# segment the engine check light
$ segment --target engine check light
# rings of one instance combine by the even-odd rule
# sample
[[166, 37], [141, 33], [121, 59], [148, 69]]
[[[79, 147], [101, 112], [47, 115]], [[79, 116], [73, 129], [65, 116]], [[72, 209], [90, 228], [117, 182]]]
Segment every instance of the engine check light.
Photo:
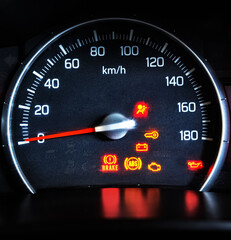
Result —
[[161, 165], [156, 163], [157, 162], [150, 162], [152, 163], [148, 164], [148, 170], [149, 170], [153, 172], [160, 172], [161, 170]]

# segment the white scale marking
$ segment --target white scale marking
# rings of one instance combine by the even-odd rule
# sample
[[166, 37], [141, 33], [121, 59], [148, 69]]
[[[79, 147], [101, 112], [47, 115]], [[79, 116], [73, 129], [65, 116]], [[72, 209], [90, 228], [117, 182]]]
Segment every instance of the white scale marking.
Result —
[[94, 36], [96, 43], [98, 40], [98, 38], [96, 30], [93, 31]]
[[22, 145], [30, 143], [29, 141], [18, 141], [18, 145]]
[[191, 74], [191, 73], [195, 71], [195, 68], [192, 68], [192, 69], [188, 71], [185, 75], [187, 76]]
[[213, 141], [213, 138], [205, 137], [200, 138], [202, 139], [202, 140]]
[[147, 46], [150, 40], [150, 37], [148, 37], [146, 43]]
[[67, 53], [63, 46], [60, 44], [59, 47], [64, 54], [67, 55]]
[[18, 108], [26, 110], [30, 110], [30, 107], [23, 105], [18, 105]]
[[177, 63], [180, 59], [181, 57], [180, 56], [173, 62]]
[[53, 66], [55, 64], [49, 59], [47, 59], [48, 63]]
[[35, 91], [33, 90], [28, 88], [27, 91], [31, 93], [35, 94]]
[[20, 126], [23, 127], [27, 127], [29, 125], [26, 123], [20, 123]]
[[211, 102], [209, 100], [208, 102], [200, 103], [200, 106], [205, 106], [211, 104]]
[[134, 30], [132, 28], [130, 31], [129, 39], [131, 42], [132, 39]]
[[43, 76], [39, 73], [35, 71], [33, 71], [33, 74], [38, 77], [38, 78], [43, 79]]
[[80, 47], [82, 46], [82, 45], [79, 39], [77, 39], [77, 41]]
[[163, 53], [166, 49], [168, 45], [168, 43], [165, 43], [162, 49], [161, 48], [161, 53]]

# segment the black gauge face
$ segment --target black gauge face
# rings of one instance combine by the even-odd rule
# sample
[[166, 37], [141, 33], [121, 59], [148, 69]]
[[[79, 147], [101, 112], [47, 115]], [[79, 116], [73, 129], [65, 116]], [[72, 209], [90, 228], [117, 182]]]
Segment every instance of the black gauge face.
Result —
[[64, 31], [45, 43], [21, 68], [10, 91], [3, 117], [4, 141], [13, 163], [24, 183], [32, 193], [35, 189], [81, 186], [169, 186], [204, 189], [210, 186], [220, 168], [225, 157], [228, 139], [223, 132], [228, 132], [228, 125], [226, 101], [221, 89], [204, 64], [186, 45], [167, 32], [154, 26], [139, 21], [124, 19], [103, 19], [78, 25]]

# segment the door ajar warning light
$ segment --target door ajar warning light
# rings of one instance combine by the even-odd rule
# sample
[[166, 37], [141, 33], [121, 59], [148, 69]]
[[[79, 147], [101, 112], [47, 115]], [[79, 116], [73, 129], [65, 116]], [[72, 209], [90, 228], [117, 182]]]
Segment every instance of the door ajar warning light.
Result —
[[103, 156], [103, 164], [101, 166], [101, 171], [104, 172], [115, 172], [119, 170], [117, 162], [118, 159], [116, 155], [111, 154], [107, 154]]

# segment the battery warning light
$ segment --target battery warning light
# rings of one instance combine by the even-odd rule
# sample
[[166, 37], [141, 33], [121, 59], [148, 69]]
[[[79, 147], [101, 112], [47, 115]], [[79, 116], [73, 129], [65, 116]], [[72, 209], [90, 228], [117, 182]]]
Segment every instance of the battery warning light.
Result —
[[149, 148], [149, 145], [146, 143], [138, 143], [135, 145], [136, 151], [137, 152], [148, 152]]
[[198, 170], [203, 168], [203, 162], [200, 160], [188, 160], [187, 163], [189, 171], [190, 170], [194, 170], [192, 171]]
[[144, 118], [148, 116], [149, 106], [148, 104], [143, 101], [142, 102], [138, 102], [135, 104], [134, 113], [133, 111], [133, 116], [136, 118]]

